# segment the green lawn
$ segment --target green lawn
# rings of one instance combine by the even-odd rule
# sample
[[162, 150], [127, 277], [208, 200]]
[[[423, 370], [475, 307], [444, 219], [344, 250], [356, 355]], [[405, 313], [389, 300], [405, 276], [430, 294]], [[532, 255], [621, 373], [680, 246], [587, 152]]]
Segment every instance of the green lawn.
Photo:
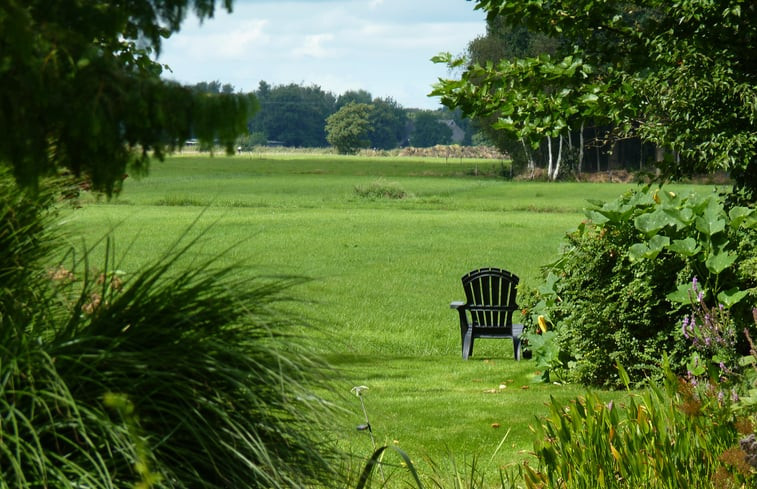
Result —
[[[396, 443], [422, 465], [426, 456], [443, 465], [450, 463], [450, 452], [459, 463], [476, 458], [488, 471], [527, 457], [533, 440], [529, 428], [550, 396], [567, 399], [582, 392], [581, 387], [535, 384], [533, 362], [514, 362], [510, 341], [478, 340], [472, 360], [462, 361], [456, 312], [449, 309], [449, 302], [461, 298], [460, 276], [476, 267], [499, 266], [520, 275], [523, 287], [538, 286], [540, 267], [555, 257], [565, 232], [579, 225], [587, 199], [613, 199], [632, 185], [514, 182], [473, 175], [496, 171], [501, 162], [324, 156], [276, 157], [240, 155], [232, 157], [177, 156], [154, 165], [148, 178], [128, 178], [121, 196], [109, 202], [84, 195], [81, 208], [64, 213], [64, 226], [75, 246], [93, 243], [111, 229], [117, 243], [118, 268], [128, 273], [165, 249], [197, 221], [189, 234], [204, 232], [194, 252], [212, 256], [225, 249], [224, 262], [237, 264], [239, 274], [304, 276], [312, 279], [292, 292], [303, 301], [291, 304], [291, 312], [306, 319], [300, 331], [336, 367], [337, 403], [346, 410], [330, 427], [343, 445], [358, 456], [367, 457], [372, 447], [367, 434], [355, 431], [355, 426], [364, 422], [359, 400], [350, 394], [351, 386], [368, 385], [364, 400], [379, 444]], [[411, 195], [399, 200], [362, 198], [354, 187], [377, 182], [399, 186]]]

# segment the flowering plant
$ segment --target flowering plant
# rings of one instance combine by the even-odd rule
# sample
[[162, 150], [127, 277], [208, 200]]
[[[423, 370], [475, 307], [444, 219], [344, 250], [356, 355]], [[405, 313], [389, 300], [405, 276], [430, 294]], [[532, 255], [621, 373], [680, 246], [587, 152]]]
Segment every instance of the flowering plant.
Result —
[[[757, 404], [754, 400], [757, 383], [757, 351], [746, 328], [744, 333], [751, 348], [748, 355], [744, 356], [739, 352], [736, 326], [729, 313], [728, 308], [722, 304], [712, 307], [707, 305], [704, 292], [699, 288], [698, 281], [694, 277], [689, 294], [693, 312], [682, 321], [681, 330], [684, 337], [689, 340], [692, 351], [685, 382], [688, 401], [682, 405], [697, 405], [697, 411], [703, 410], [713, 419], [719, 418], [734, 425], [741, 436], [739, 444], [725, 451], [720, 460], [743, 474], [754, 474], [757, 469], [757, 440], [755, 430], [757, 423]], [[757, 308], [752, 313], [757, 325]]]
[[722, 304], [713, 307], [706, 305], [704, 292], [699, 288], [697, 278], [694, 277], [689, 295], [692, 303], [692, 313], [683, 319], [681, 328], [683, 336], [689, 341], [692, 349], [691, 359], [688, 363], [688, 377], [693, 380], [699, 377], [705, 376], [709, 379], [717, 379], [724, 382], [738, 372], [740, 356], [737, 349], [737, 335], [734, 323], [731, 319], [728, 309]]

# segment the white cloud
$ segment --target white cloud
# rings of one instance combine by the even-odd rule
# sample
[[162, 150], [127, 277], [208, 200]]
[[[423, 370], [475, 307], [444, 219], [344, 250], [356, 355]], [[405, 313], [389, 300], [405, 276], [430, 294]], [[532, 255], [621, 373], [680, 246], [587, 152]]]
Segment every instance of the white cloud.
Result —
[[299, 56], [318, 58], [335, 57], [335, 50], [326, 48], [323, 44], [334, 39], [334, 35], [326, 33], [327, 34], [315, 34], [305, 36], [303, 44], [294, 50], [294, 55]]
[[264, 32], [265, 28], [268, 24], [268, 20], [252, 20], [243, 23], [243, 24], [227, 33], [218, 34], [211, 39], [210, 48], [215, 50], [216, 53], [221, 56], [237, 59], [255, 50], [270, 49], [271, 37]]
[[232, 16], [220, 11], [200, 25], [194, 20], [187, 21], [180, 33], [165, 41], [160, 61], [172, 67], [174, 78], [185, 83], [216, 80], [234, 85], [240, 91], [254, 91], [261, 79], [273, 85], [290, 83], [315, 84], [338, 95], [348, 89], [365, 89], [377, 97], [392, 97], [405, 107], [435, 107], [438, 101], [426, 97], [437, 77], [446, 76], [446, 67], [431, 64], [430, 58], [443, 50], [462, 54], [468, 42], [485, 32], [484, 14], [473, 9], [474, 3], [458, 0], [236, 0]]

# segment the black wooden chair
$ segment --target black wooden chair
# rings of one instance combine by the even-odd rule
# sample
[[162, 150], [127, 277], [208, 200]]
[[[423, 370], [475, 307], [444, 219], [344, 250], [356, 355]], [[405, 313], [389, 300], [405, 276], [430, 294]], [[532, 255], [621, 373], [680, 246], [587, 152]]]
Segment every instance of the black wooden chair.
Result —
[[449, 307], [457, 310], [459, 314], [462, 346], [462, 358], [466, 359], [473, 354], [473, 343], [475, 338], [512, 338], [515, 360], [521, 360], [521, 335], [523, 331], [523, 324], [512, 324], [512, 315], [518, 308], [516, 301], [517, 285], [520, 279], [510, 272], [496, 268], [483, 268], [470, 272], [461, 278], [466, 297], [466, 302], [452, 302]]

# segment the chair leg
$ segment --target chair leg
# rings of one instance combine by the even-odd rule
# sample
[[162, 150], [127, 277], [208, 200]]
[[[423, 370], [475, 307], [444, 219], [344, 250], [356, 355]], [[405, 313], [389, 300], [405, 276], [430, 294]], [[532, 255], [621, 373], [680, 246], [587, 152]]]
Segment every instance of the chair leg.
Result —
[[516, 361], [520, 361], [521, 360], [522, 352], [522, 344], [521, 340], [519, 336], [513, 336], [514, 357]]
[[521, 336], [524, 330], [524, 325], [520, 324], [512, 324], [512, 337], [514, 352], [514, 357], [516, 361], [520, 361], [523, 356], [523, 342]]
[[473, 340], [472, 329], [468, 328], [462, 335], [462, 358], [466, 360], [472, 355], [473, 349]]

